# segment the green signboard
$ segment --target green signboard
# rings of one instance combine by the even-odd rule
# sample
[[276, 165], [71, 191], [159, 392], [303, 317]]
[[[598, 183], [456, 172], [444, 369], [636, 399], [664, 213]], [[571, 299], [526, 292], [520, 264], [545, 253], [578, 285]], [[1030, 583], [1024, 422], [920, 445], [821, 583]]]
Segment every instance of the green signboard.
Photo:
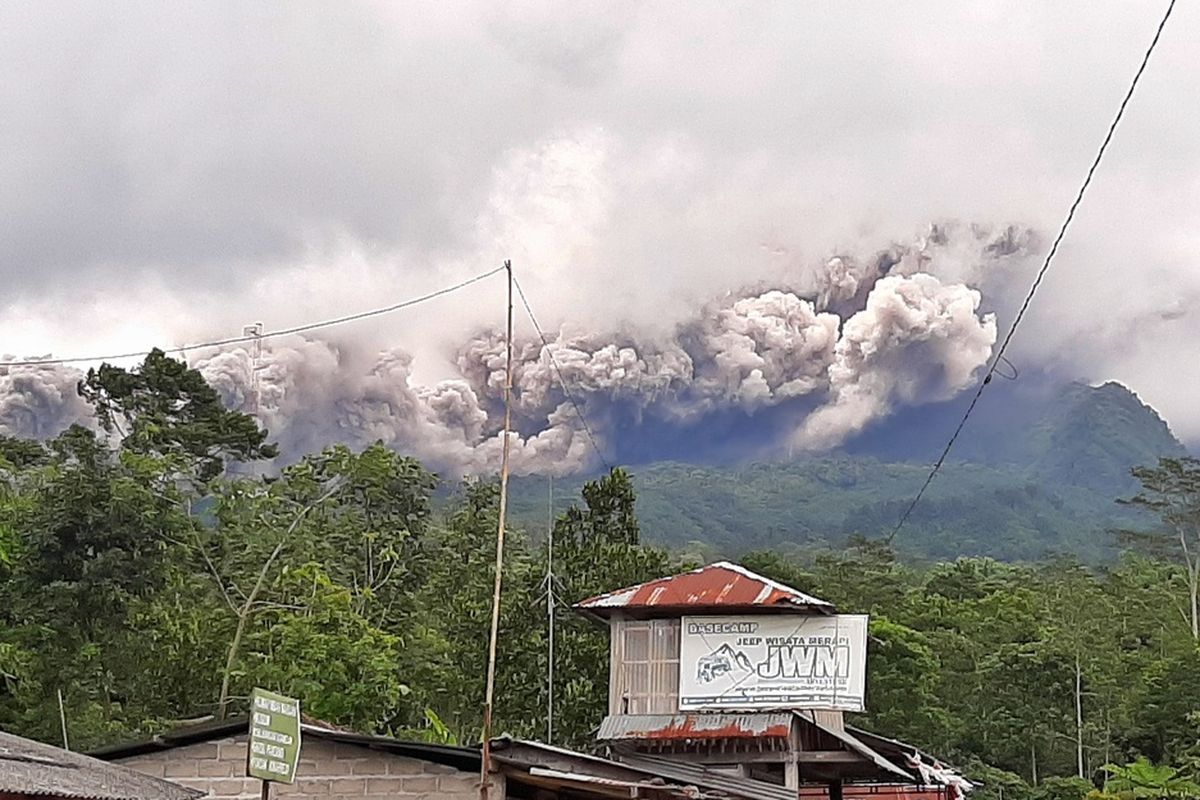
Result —
[[301, 742], [299, 701], [255, 687], [251, 696], [250, 734], [248, 756], [248, 776], [268, 781], [291, 783], [295, 780], [295, 770], [298, 763]]

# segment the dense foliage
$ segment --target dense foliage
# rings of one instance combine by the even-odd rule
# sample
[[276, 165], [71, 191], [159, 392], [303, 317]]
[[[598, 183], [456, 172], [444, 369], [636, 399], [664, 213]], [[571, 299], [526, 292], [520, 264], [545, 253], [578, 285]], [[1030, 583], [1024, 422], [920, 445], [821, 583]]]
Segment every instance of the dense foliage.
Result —
[[[636, 471], [640, 518], [655, 544], [675, 549], [702, 546], [721, 556], [736, 558], [754, 549], [783, 548], [798, 554], [804, 549], [838, 547], [856, 532], [875, 537], [886, 536], [928, 474], [928, 463], [890, 463], [863, 456], [833, 455], [807, 458], [790, 463], [719, 467], [659, 462]], [[1140, 523], [1131, 510], [1116, 506], [1113, 495], [1091, 489], [1049, 482], [1030, 471], [1014, 467], [956, 463], [939, 476], [936, 486], [914, 511], [897, 546], [905, 556], [931, 562], [970, 554], [1005, 560], [1034, 560], [1064, 553], [1077, 554], [1093, 564], [1111, 560], [1115, 553], [1110, 540], [1095, 533], [1111, 527], [1134, 527]], [[517, 480], [513, 506], [515, 519], [532, 526], [545, 517], [545, 479]], [[562, 492], [578, 490], [580, 482], [564, 483]]]
[[[377, 445], [357, 453], [333, 446], [267, 478], [245, 464], [272, 453], [265, 437], [243, 417], [221, 409], [188, 370], [158, 354], [131, 373], [109, 367], [91, 375], [81, 391], [98, 405], [96, 428], [73, 427], [47, 443], [0, 438], [0, 728], [58, 742], [60, 690], [73, 746], [87, 747], [143, 735], [189, 718], [241, 711], [250, 687], [261, 685], [299, 696], [312, 716], [359, 729], [453, 741], [479, 737], [498, 498], [494, 483], [468, 480], [439, 500], [439, 480], [416, 461]], [[1018, 798], [1078, 797], [1095, 784], [1117, 797], [1187, 794], [1200, 753], [1200, 656], [1190, 614], [1195, 552], [1145, 546], [1099, 569], [1063, 559], [1019, 566], [976, 557], [917, 567], [876, 542], [861, 539], [805, 554], [758, 551], [742, 559], [751, 568], [872, 617], [866, 727], [925, 746], [987, 781], [986, 794]], [[565, 609], [571, 601], [680, 569], [690, 557], [642, 544], [631, 478], [618, 469], [582, 486], [577, 499], [555, 517], [554, 579], [548, 581], [544, 539], [513, 531], [507, 549], [496, 711], [499, 730], [540, 738], [546, 730], [547, 587], [562, 601], [557, 620], [556, 742], [585, 746], [605, 707], [607, 650], [605, 631]], [[1176, 458], [1138, 472], [1145, 491], [1129, 499], [1163, 518], [1189, 544], [1200, 531], [1200, 465]]]

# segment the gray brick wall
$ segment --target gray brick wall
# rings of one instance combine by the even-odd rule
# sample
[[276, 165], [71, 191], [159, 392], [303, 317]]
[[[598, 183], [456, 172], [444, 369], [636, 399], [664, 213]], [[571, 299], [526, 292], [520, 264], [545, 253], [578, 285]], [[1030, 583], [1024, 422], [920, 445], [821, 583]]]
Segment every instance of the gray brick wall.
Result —
[[[478, 800], [478, 775], [438, 764], [391, 754], [355, 745], [333, 742], [307, 735], [303, 738], [301, 756], [294, 785], [272, 784], [271, 797], [299, 800], [306, 798], [358, 800], [441, 798], [448, 800]], [[207, 792], [210, 797], [225, 800], [257, 800], [261, 795], [260, 781], [245, 777], [247, 736], [238, 736], [213, 742], [196, 744], [123, 759], [118, 762], [138, 771]]]

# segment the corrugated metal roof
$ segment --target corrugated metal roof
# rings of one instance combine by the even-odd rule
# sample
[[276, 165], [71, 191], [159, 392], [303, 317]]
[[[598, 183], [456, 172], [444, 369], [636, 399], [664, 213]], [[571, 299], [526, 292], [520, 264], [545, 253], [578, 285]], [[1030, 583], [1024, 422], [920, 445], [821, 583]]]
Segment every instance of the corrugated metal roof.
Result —
[[[301, 730], [306, 735], [352, 745], [358, 745], [441, 764], [465, 771], [479, 770], [481, 756], [479, 748], [405, 741], [386, 736], [359, 734], [304, 715]], [[249, 724], [247, 716], [239, 716], [225, 720], [212, 720], [180, 727], [141, 741], [111, 745], [91, 751], [90, 755], [106, 761], [114, 761], [135, 756], [248, 733]]]
[[[557, 789], [571, 789], [582, 794], [592, 787], [600, 787], [606, 790], [616, 790], [626, 793], [630, 797], [666, 797], [693, 800], [697, 798], [718, 798], [702, 793], [694, 787], [687, 787], [668, 784], [658, 777], [634, 781], [615, 779], [532, 766], [528, 771], [529, 776], [549, 783]], [[721, 793], [718, 800], [727, 800], [727, 795]], [[605, 790], [603, 797], [612, 796]]]
[[852, 733], [819, 723], [811, 714], [804, 712], [793, 712], [798, 716], [828, 734], [838, 739], [854, 751], [865, 757], [881, 769], [903, 778], [916, 784], [915, 778], [910, 773], [898, 766], [881, 754], [861, 741]]
[[0, 794], [8, 793], [20, 795], [59, 797], [83, 800], [190, 800], [203, 794], [174, 783], [151, 777], [131, 769], [6, 733], [0, 731]]
[[796, 790], [754, 779], [746, 778], [685, 762], [657, 757], [639, 756], [623, 756], [621, 764], [649, 774], [658, 775], [667, 780], [721, 792], [731, 797], [747, 800], [795, 800], [797, 794]]
[[597, 737], [598, 741], [618, 741], [634, 739], [661, 741], [760, 738], [787, 738], [793, 718], [787, 713], [753, 713], [745, 714], [608, 715], [601, 723]]
[[825, 613], [834, 611], [834, 606], [830, 603], [769, 579], [732, 562], [717, 562], [691, 572], [665, 577], [584, 600], [575, 607], [600, 615], [619, 609], [709, 609], [718, 610], [768, 608], [798, 610], [814, 610]]
[[[728, 714], [628, 715], [610, 715], [602, 722], [597, 737], [598, 741], [666, 741], [720, 739], [778, 738], [787, 737], [794, 718], [798, 718], [834, 738], [880, 771], [913, 782], [913, 776], [851, 733], [818, 723], [808, 711], [782, 713]], [[628, 763], [628, 759], [622, 757], [622, 763]]]
[[[600, 785], [607, 779], [615, 784], [625, 780], [648, 789], [675, 791], [668, 783], [684, 787], [686, 796], [703, 798], [713, 796], [743, 800], [795, 800], [796, 792], [781, 786], [724, 772], [648, 756], [622, 756], [620, 762], [553, 747], [536, 742], [498, 740], [495, 744], [499, 752], [498, 759], [514, 765], [523, 764], [526, 769], [554, 770], [565, 775], [601, 777], [601, 781], [588, 781]], [[522, 751], [516, 758], [504, 758], [512, 746]], [[637, 777], [667, 781], [657, 786]], [[538, 757], [542, 751], [548, 758]], [[700, 791], [691, 791], [692, 786]]]
[[[892, 738], [887, 737], [847, 724], [845, 727], [847, 731], [855, 735], [871, 746], [892, 757], [910, 757], [915, 754], [931, 761], [939, 763], [961, 773], [955, 766], [914, 745]], [[980, 781], [971, 780], [976, 783]]]
[[[851, 784], [844, 784], [842, 791], [844, 800], [947, 800], [945, 792], [941, 787], [919, 787], [902, 784]], [[813, 784], [800, 787], [798, 800], [825, 800], [828, 796], [828, 785]]]

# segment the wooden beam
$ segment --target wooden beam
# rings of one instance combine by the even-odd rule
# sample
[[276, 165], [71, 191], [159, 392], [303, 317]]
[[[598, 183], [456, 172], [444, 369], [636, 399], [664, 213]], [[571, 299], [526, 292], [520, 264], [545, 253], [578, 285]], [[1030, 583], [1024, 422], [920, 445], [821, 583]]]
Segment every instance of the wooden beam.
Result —
[[793, 718], [788, 737], [788, 746], [784, 768], [784, 780], [786, 788], [796, 790], [798, 797], [802, 778], [799, 756], [802, 748], [797, 720]]
[[513, 772], [509, 777], [509, 784], [517, 784], [548, 791], [558, 795], [564, 792], [569, 792], [584, 796], [611, 798], [634, 798], [638, 796], [636, 789], [629, 787], [607, 786], [580, 782], [576, 783], [562, 779], [532, 775], [528, 773]]
[[863, 757], [855, 753], [844, 750], [811, 750], [807, 751], [800, 751], [798, 755], [799, 761], [803, 763], [851, 763], [866, 762]]

